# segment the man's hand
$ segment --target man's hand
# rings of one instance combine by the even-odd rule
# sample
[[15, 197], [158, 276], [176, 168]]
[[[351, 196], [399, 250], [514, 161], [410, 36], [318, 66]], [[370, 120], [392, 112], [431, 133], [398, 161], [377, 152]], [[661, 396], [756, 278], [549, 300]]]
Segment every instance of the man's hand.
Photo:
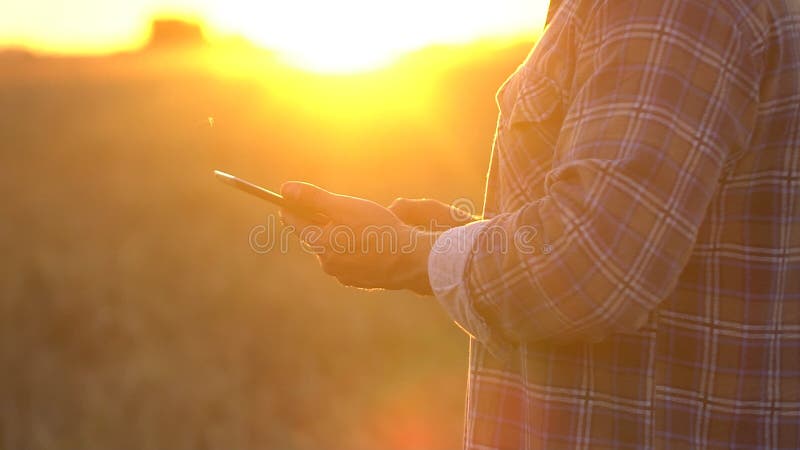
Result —
[[409, 289], [422, 294], [432, 294], [427, 272], [428, 255], [435, 239], [435, 235], [405, 223], [392, 211], [369, 200], [332, 193], [311, 184], [298, 182], [286, 182], [281, 188], [281, 194], [288, 200], [324, 214], [331, 220], [326, 225], [315, 225], [284, 210], [280, 211], [286, 225], [294, 227], [299, 236], [317, 256], [324, 272], [335, 277], [343, 284], [363, 288]]
[[433, 231], [444, 231], [450, 228], [467, 224], [479, 219], [467, 211], [444, 203], [440, 201], [432, 199], [415, 199], [397, 198], [389, 205], [388, 209], [394, 213], [400, 220], [409, 225], [420, 227], [426, 230]]

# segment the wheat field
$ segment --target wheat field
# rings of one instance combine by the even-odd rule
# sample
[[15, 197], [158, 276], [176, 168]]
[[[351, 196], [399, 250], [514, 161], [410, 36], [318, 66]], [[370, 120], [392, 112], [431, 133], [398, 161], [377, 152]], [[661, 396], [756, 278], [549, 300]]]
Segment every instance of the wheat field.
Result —
[[285, 179], [309, 180], [326, 188], [387, 203], [397, 196], [480, 200], [496, 116], [494, 91], [523, 58], [530, 45], [518, 45], [491, 51], [450, 47], [427, 50], [379, 73], [335, 77], [305, 74], [276, 66], [228, 73], [213, 64], [180, 64], [170, 57], [148, 57], [136, 54], [99, 58], [0, 58], [0, 358], [0, 447], [4, 449], [446, 449], [460, 446], [466, 375], [467, 339], [432, 299], [401, 292], [366, 292], [341, 287], [291, 240], [288, 251], [255, 252], [248, 241], [255, 226], [274, 226], [274, 208], [216, 183], [210, 172], [217, 167], [276, 189]]

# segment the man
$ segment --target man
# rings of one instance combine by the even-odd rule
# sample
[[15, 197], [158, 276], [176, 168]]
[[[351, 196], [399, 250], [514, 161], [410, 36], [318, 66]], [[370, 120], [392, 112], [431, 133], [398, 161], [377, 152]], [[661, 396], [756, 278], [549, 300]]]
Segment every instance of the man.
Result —
[[[549, 27], [528, 58], [497, 94], [500, 112], [482, 219], [444, 231], [424, 231], [410, 226], [422, 215], [446, 215], [437, 203], [398, 201], [391, 210], [365, 200], [333, 194], [296, 181], [283, 186], [285, 196], [324, 212], [332, 221], [319, 233], [305, 238], [325, 251], [319, 255], [323, 269], [347, 285], [431, 292], [471, 338], [469, 381], [464, 447], [470, 449], [603, 448], [800, 448], [800, 2], [793, 0], [566, 0], [551, 7]], [[358, 237], [373, 226], [393, 230], [405, 252], [373, 248], [357, 237], [357, 252], [336, 252], [330, 236], [342, 224]], [[288, 215], [289, 224], [302, 227], [305, 223]]]

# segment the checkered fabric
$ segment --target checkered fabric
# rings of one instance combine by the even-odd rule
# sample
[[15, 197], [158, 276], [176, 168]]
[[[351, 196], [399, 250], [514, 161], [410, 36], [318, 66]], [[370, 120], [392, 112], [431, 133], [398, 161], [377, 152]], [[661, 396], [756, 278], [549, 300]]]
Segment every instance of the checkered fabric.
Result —
[[484, 218], [470, 233], [463, 279], [465, 295], [439, 299], [471, 339], [465, 442], [467, 449], [646, 448], [800, 448], [800, 2], [793, 0], [563, 0], [533, 52], [498, 91], [499, 118], [486, 192]]

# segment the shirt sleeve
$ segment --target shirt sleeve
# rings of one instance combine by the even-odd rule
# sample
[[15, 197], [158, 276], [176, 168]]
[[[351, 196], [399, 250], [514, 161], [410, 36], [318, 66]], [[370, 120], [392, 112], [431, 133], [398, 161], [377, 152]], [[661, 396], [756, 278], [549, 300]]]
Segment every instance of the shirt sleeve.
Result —
[[608, 2], [597, 10], [577, 53], [575, 85], [556, 144], [554, 162], [545, 180], [545, 195], [516, 210], [442, 234], [428, 259], [433, 292], [460, 327], [491, 348], [544, 339], [597, 341], [612, 333], [635, 331], [646, 323], [649, 313], [672, 292], [686, 264], [726, 163], [748, 147], [757, 113], [757, 64], [751, 59], [735, 20], [724, 14], [714, 2], [667, 0], [661, 2], [639, 1]]
[[440, 303], [454, 320], [462, 329], [473, 337], [489, 346], [493, 354], [502, 357], [509, 354], [510, 344], [501, 337], [493, 335], [493, 331], [479, 314], [474, 309], [474, 304], [470, 302], [465, 281], [466, 270], [471, 250], [479, 233], [483, 232], [490, 222], [486, 220], [482, 220], [447, 230], [438, 237], [432, 248], [428, 261], [428, 271], [430, 283], [434, 294]]

